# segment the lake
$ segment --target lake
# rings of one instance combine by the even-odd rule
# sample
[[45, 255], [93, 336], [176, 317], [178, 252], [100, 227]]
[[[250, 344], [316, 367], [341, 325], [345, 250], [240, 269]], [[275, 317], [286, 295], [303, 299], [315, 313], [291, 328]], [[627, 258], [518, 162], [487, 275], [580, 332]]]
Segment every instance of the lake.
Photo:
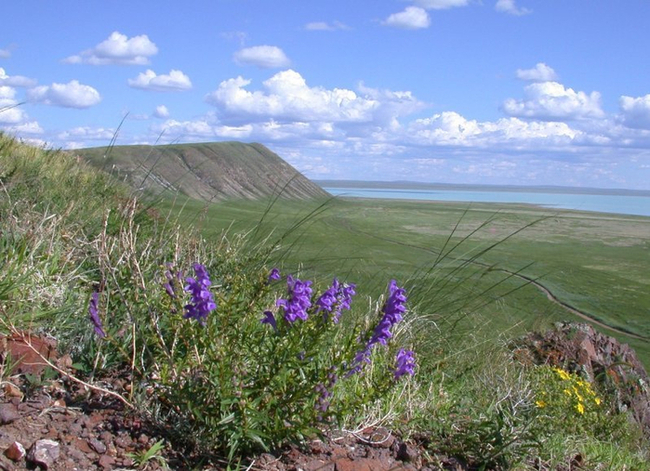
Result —
[[326, 191], [335, 196], [366, 198], [401, 199], [431, 201], [474, 202], [487, 203], [518, 203], [531, 204], [551, 208], [645, 216], [650, 217], [650, 196], [548, 192], [508, 191], [484, 191], [403, 189], [338, 187], [322, 186]]

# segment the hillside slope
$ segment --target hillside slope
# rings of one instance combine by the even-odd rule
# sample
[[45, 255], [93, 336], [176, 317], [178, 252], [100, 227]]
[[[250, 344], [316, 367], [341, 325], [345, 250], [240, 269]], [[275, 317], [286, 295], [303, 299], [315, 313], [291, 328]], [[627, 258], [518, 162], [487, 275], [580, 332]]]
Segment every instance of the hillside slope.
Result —
[[165, 189], [182, 193], [193, 198], [204, 200], [219, 200], [231, 198], [255, 199], [278, 194], [285, 198], [308, 198], [327, 197], [328, 193], [305, 177], [293, 167], [263, 145], [255, 143], [249, 144], [238, 142], [214, 142], [152, 146], [139, 145], [92, 148], [76, 150], [76, 154], [93, 164], [118, 175], [136, 188], [158, 191]]

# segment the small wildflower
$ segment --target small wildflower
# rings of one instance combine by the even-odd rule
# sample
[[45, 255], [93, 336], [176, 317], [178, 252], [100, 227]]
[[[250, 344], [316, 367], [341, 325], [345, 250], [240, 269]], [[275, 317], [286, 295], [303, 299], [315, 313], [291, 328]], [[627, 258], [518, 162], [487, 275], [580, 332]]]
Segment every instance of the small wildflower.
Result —
[[273, 268], [270, 272], [268, 276], [268, 282], [280, 280], [281, 279], [281, 275], [279, 269], [277, 268]]
[[396, 357], [396, 367], [394, 371], [394, 376], [396, 380], [407, 373], [412, 376], [415, 372], [415, 368], [416, 364], [415, 362], [414, 351], [406, 350], [402, 348], [399, 351]]
[[547, 403], [545, 401], [541, 400], [536, 400], [535, 403], [538, 408], [543, 408], [547, 406]]
[[89, 314], [89, 318], [93, 325], [95, 334], [99, 337], [102, 338], [106, 337], [106, 334], [103, 328], [102, 322], [99, 316], [98, 307], [99, 293], [95, 291], [92, 293], [90, 301], [88, 310]]
[[341, 284], [335, 277], [330, 288], [322, 294], [316, 302], [318, 308], [316, 312], [324, 311], [323, 317], [326, 321], [329, 314], [332, 313], [332, 320], [336, 325], [339, 321], [343, 309], [349, 310], [351, 307], [352, 296], [356, 295], [356, 284]]
[[197, 263], [193, 266], [196, 278], [189, 277], [186, 279], [187, 285], [184, 291], [192, 293], [191, 302], [185, 306], [186, 313], [183, 318], [195, 318], [201, 325], [205, 325], [206, 319], [209, 313], [217, 308], [216, 304], [213, 299], [212, 294], [208, 289], [211, 284], [206, 268], [202, 265]]
[[395, 280], [391, 280], [389, 287], [389, 296], [382, 308], [384, 315], [376, 327], [372, 336], [364, 348], [358, 352], [353, 361], [351, 370], [348, 372], [348, 376], [360, 372], [364, 363], [370, 363], [370, 357], [371, 351], [375, 344], [379, 343], [385, 346], [392, 335], [391, 328], [403, 319], [403, 315], [406, 311], [405, 304], [407, 300], [406, 293], [404, 289], [398, 287]]
[[312, 305], [311, 300], [312, 290], [311, 286], [312, 282], [308, 280], [304, 282], [289, 275], [287, 277], [288, 297], [285, 299], [279, 299], [275, 304], [284, 311], [284, 317], [287, 322], [291, 323], [295, 322], [299, 317], [302, 321], [307, 320], [308, 316], [307, 309]]
[[277, 331], [277, 323], [275, 317], [271, 311], [265, 311], [264, 314], [265, 317], [261, 320], [262, 325], [263, 324], [267, 324], [272, 325], [273, 329]]
[[584, 406], [582, 402], [580, 402], [576, 405], [576, 409], [580, 414], [584, 414], [585, 410]]

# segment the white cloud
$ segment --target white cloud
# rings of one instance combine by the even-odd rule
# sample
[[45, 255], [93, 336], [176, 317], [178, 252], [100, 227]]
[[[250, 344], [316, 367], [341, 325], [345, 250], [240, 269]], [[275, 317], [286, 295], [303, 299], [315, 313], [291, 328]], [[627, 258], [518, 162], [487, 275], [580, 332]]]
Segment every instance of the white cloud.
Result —
[[555, 82], [541, 82], [527, 85], [524, 90], [525, 99], [521, 100], [509, 99], [503, 103], [502, 109], [507, 115], [517, 117], [552, 121], [557, 120], [573, 120], [591, 118], [601, 118], [605, 116], [601, 106], [601, 98], [600, 93], [594, 91], [589, 94], [581, 91], [577, 92], [570, 88], [565, 88], [562, 84]]
[[348, 26], [341, 22], [335, 21], [331, 23], [325, 22], [319, 21], [321, 22], [310, 22], [305, 25], [305, 29], [311, 31], [330, 31], [345, 30], [350, 29]]
[[468, 5], [469, 0], [414, 0], [414, 3], [419, 6], [426, 9], [447, 9], [457, 7], [463, 7]]
[[240, 65], [252, 65], [263, 68], [278, 68], [287, 67], [290, 63], [290, 61], [280, 47], [264, 45], [241, 49], [234, 54], [234, 61]]
[[526, 81], [541, 82], [553, 81], [557, 81], [558, 77], [555, 71], [549, 66], [544, 63], [537, 63], [535, 67], [531, 69], [519, 69], [515, 72], [518, 79]]
[[97, 104], [101, 101], [101, 97], [98, 91], [91, 86], [80, 84], [77, 80], [73, 80], [66, 84], [54, 83], [49, 86], [39, 86], [27, 91], [27, 99], [32, 102], [71, 108], [87, 108]]
[[32, 79], [22, 76], [8, 76], [3, 68], [0, 67], [0, 86], [2, 85], [14, 87], [32, 87], [36, 85], [36, 80]]
[[38, 122], [34, 121], [28, 121], [30, 122], [25, 122], [12, 126], [5, 128], [5, 130], [9, 132], [20, 136], [24, 134], [33, 135], [39, 135], [44, 133], [44, 131]]
[[27, 115], [20, 105], [20, 104], [15, 98], [16, 91], [12, 87], [0, 85], [0, 124], [17, 124], [27, 120]]
[[165, 105], [160, 105], [158, 106], [157, 106], [154, 112], [154, 117], [164, 119], [169, 117], [170, 113], [168, 109]]
[[525, 8], [521, 8], [516, 5], [515, 0], [497, 0], [495, 6], [495, 10], [501, 12], [517, 16], [520, 16], [528, 14], [532, 12], [532, 10]]
[[495, 122], [479, 122], [475, 120], [469, 120], [455, 112], [448, 111], [433, 115], [429, 118], [415, 120], [409, 125], [408, 135], [421, 145], [463, 146], [472, 147], [506, 147], [510, 146], [521, 147], [538, 146], [541, 141], [554, 145], [561, 143], [567, 143], [578, 136], [579, 132], [570, 128], [566, 123], [550, 122], [529, 122], [514, 118], [501, 119]]
[[622, 113], [622, 119], [625, 126], [632, 128], [650, 130], [650, 93], [642, 97], [635, 97], [623, 96], [620, 98], [619, 103]]
[[65, 63], [75, 64], [82, 63], [94, 65], [107, 65], [111, 64], [128, 65], [146, 65], [150, 63], [149, 58], [158, 52], [157, 46], [149, 39], [147, 35], [142, 35], [129, 38], [125, 35], [115, 31], [105, 40], [93, 48], [84, 51], [79, 54], [64, 59]]
[[11, 53], [9, 49], [0, 49], [0, 58], [7, 58], [11, 57]]
[[422, 8], [413, 6], [408, 6], [404, 11], [390, 15], [382, 24], [393, 27], [412, 30], [426, 28], [430, 26], [430, 19], [426, 10]]
[[153, 129], [157, 132], [164, 131], [167, 136], [172, 136], [176, 139], [181, 136], [185, 139], [197, 140], [215, 138], [238, 139], [245, 139], [249, 137], [253, 129], [253, 125], [249, 124], [238, 126], [226, 126], [213, 123], [213, 119], [210, 116], [192, 121], [185, 121], [169, 120]]
[[157, 75], [154, 71], [150, 70], [139, 74], [135, 79], [129, 79], [128, 83], [131, 87], [145, 90], [160, 91], [184, 91], [192, 88], [192, 84], [188, 76], [186, 75], [180, 70], [172, 69], [168, 75]]
[[73, 128], [58, 134], [58, 138], [62, 140], [68, 141], [72, 139], [86, 141], [90, 140], [93, 141], [108, 141], [112, 140], [115, 134], [116, 130], [107, 128], [96, 128], [85, 126]]
[[239, 77], [223, 81], [216, 90], [206, 96], [206, 101], [216, 106], [222, 119], [233, 121], [267, 121], [272, 119], [281, 122], [374, 123], [390, 124], [397, 116], [410, 113], [424, 105], [408, 92], [381, 91], [360, 85], [360, 95], [349, 89], [327, 89], [320, 87], [310, 87], [299, 73], [292, 70], [287, 70], [274, 75], [263, 83], [265, 91], [250, 91], [245, 88], [252, 84], [250, 80]]

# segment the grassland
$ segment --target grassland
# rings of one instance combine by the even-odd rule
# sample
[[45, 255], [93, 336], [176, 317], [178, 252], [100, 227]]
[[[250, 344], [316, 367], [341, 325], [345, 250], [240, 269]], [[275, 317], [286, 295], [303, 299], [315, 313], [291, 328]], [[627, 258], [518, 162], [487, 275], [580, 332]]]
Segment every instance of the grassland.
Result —
[[[422, 308], [432, 313], [454, 311], [466, 316], [465, 328], [516, 333], [533, 328], [543, 328], [558, 320], [579, 321], [585, 320], [547, 297], [540, 287], [546, 288], [561, 302], [612, 328], [599, 329], [634, 347], [647, 366], [650, 362], [650, 297], [648, 267], [650, 263], [650, 218], [571, 211], [553, 211], [526, 205], [507, 205], [417, 202], [387, 200], [334, 199], [320, 203], [261, 203], [234, 201], [207, 206], [191, 201], [186, 203], [183, 210], [185, 217], [193, 219], [208, 239], [228, 230], [232, 233], [254, 230], [261, 236], [273, 232], [275, 238], [288, 237], [283, 243], [291, 249], [279, 255], [286, 268], [296, 270], [299, 266], [311, 276], [343, 276], [372, 291], [390, 278], [408, 281]], [[427, 278], [440, 277], [439, 291], [431, 291]]]
[[[18, 335], [25, 330], [52, 335], [73, 358], [75, 372], [56, 372], [92, 383], [124, 370], [131, 384], [112, 393], [130, 410], [166, 430], [171, 448], [190, 450], [200, 461], [210, 454], [240, 464], [255, 453], [303, 440], [328, 430], [356, 430], [380, 423], [404, 437], [426, 436], [428, 453], [457, 457], [477, 469], [560, 469], [580, 454], [587, 469], [648, 469], [647, 442], [608, 389], [598, 389], [603, 398], [585, 403], [586, 394], [567, 395], [567, 381], [582, 388], [592, 388], [575, 374], [517, 362], [502, 340], [532, 329], [542, 329], [557, 320], [579, 320], [567, 307], [548, 299], [547, 289], [562, 302], [609, 325], [619, 338], [632, 344], [648, 365], [647, 312], [648, 219], [570, 212], [553, 213], [528, 206], [461, 205], [396, 201], [329, 200], [323, 201], [227, 201], [208, 205], [168, 194], [150, 200], [68, 154], [31, 148], [0, 134], [0, 332]], [[268, 281], [270, 266], [312, 281], [318, 301], [333, 277], [358, 284], [358, 295], [338, 325], [319, 313], [316, 300], [304, 321], [293, 323], [279, 311], [277, 299], [298, 297], [296, 284]], [[361, 347], [374, 338], [389, 312], [385, 285], [393, 278], [408, 292], [408, 311], [384, 347], [374, 348], [362, 374], [351, 374]], [[187, 317], [189, 307], [213, 296], [216, 304], [204, 324]], [[396, 355], [409, 349], [417, 356], [412, 376], [397, 377]], [[199, 294], [184, 291], [189, 275], [211, 277]], [[4, 360], [0, 380], [15, 381], [13, 367]], [[266, 309], [275, 311], [277, 326], [259, 322]], [[325, 419], [318, 414], [329, 397]]]

